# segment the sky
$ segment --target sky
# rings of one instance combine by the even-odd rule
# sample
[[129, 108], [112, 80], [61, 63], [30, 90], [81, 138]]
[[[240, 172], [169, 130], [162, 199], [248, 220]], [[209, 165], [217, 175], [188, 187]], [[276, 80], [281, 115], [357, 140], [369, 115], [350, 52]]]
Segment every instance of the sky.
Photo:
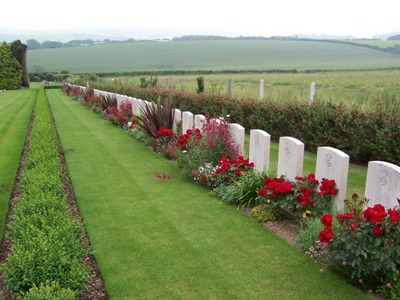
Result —
[[182, 34], [208, 34], [232, 36], [263, 36], [286, 35], [327, 35], [350, 36], [365, 38], [371, 38], [376, 35], [400, 32], [400, 19], [398, 15], [400, 4], [400, 0], [327, 0], [323, 1], [319, 0], [247, 0], [243, 1], [211, 0], [194, 1], [182, 0], [143, 0], [139, 1], [117, 0], [69, 0], [65, 1], [43, 0], [20, 0], [18, 1], [2, 1], [0, 9], [0, 29], [2, 33], [11, 32], [21, 32], [26, 30], [43, 31], [77, 30], [81, 32], [93, 28], [103, 28], [112, 29], [123, 28], [159, 30], [161, 36], [163, 32]]

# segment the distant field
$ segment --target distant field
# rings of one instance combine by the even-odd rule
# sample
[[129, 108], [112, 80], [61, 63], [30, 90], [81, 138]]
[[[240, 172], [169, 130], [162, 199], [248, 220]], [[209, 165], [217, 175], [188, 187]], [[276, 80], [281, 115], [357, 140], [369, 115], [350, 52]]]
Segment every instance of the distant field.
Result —
[[367, 40], [364, 39], [360, 40], [351, 40], [351, 42], [357, 43], [365, 45], [377, 46], [383, 48], [393, 47], [393, 46], [397, 44], [400, 45], [400, 41], [398, 40], [375, 40], [369, 39]]
[[58, 72], [65, 70], [75, 73], [99, 72], [174, 70], [291, 70], [295, 69], [299, 71], [310, 70], [357, 70], [391, 68], [400, 68], [400, 56], [392, 55], [384, 52], [356, 46], [329, 42], [313, 41], [273, 40], [225, 40], [223, 41], [191, 41], [143, 42], [82, 47], [32, 50], [28, 51], [27, 59], [29, 72], [33, 71], [35, 65], [42, 65], [46, 72]]

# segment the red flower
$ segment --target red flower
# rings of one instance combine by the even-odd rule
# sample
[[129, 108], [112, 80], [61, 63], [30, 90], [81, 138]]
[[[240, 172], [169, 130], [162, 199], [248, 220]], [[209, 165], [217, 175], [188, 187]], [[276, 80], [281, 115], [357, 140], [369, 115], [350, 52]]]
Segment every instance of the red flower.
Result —
[[263, 196], [265, 196], [267, 193], [267, 189], [265, 188], [263, 188], [258, 191], [258, 195]]
[[393, 209], [389, 209], [388, 212], [389, 215], [391, 219], [392, 224], [394, 222], [398, 222], [399, 220], [399, 218], [398, 211]]
[[378, 225], [376, 225], [373, 230], [373, 234], [377, 236], [379, 236], [385, 233], [385, 231]]
[[355, 223], [351, 223], [350, 226], [353, 230], [357, 230], [355, 229], [359, 228], [359, 225]]
[[321, 222], [324, 226], [325, 227], [331, 227], [332, 225], [333, 219], [331, 215], [329, 214], [324, 214], [326, 215], [322, 216], [320, 220]]
[[326, 229], [322, 230], [319, 234], [318, 238], [321, 243], [329, 243], [332, 239], [334, 235], [333, 230], [332, 232], [332, 227], [327, 227]]

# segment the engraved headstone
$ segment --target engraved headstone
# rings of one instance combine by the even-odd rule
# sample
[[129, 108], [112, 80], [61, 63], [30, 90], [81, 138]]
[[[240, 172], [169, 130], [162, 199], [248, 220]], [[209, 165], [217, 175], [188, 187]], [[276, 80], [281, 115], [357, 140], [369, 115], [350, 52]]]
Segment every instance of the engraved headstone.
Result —
[[342, 151], [331, 147], [319, 147], [317, 151], [316, 180], [317, 178], [320, 182], [323, 177], [330, 180], [335, 180], [336, 186], [334, 186], [338, 189], [338, 193], [334, 196], [333, 200], [333, 204], [336, 210], [342, 212], [344, 209], [344, 201], [346, 198], [347, 180], [348, 176], [349, 160], [349, 156]]
[[180, 110], [178, 109], [173, 109], [174, 118], [173, 125], [173, 130], [175, 134], [178, 132], [178, 124], [182, 119], [182, 114]]
[[233, 124], [229, 124], [229, 130], [232, 137], [235, 142], [235, 146], [236, 144], [238, 147], [239, 155], [244, 155], [244, 144], [245, 132], [245, 128], [239, 124], [231, 123]]
[[397, 199], [400, 199], [400, 167], [391, 163], [380, 161], [370, 161], [368, 164], [367, 178], [366, 183], [365, 197], [369, 199], [368, 206], [373, 206], [379, 203], [384, 206], [388, 209], [390, 208], [392, 209], [399, 204]]
[[195, 128], [200, 129], [200, 131], [202, 131], [203, 125], [206, 121], [206, 117], [205, 116], [200, 114], [196, 114], [194, 117], [194, 124]]
[[193, 115], [192, 113], [188, 111], [184, 111], [183, 113], [182, 111], [182, 133], [185, 134], [187, 130], [188, 129], [192, 129], [193, 127]]
[[283, 176], [289, 180], [294, 181], [296, 176], [302, 176], [303, 169], [304, 153], [304, 144], [299, 140], [292, 137], [280, 137], [279, 142], [278, 167], [278, 176]]
[[249, 161], [254, 163], [254, 169], [260, 172], [269, 170], [270, 148], [270, 144], [271, 136], [266, 132], [262, 130], [256, 129], [250, 130], [250, 144]]

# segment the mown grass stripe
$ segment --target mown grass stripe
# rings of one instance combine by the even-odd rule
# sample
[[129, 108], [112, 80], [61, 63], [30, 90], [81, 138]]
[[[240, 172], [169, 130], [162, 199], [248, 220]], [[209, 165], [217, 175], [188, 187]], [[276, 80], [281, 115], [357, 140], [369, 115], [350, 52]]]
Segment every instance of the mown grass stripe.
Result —
[[[319, 273], [320, 266], [314, 263], [305, 255], [257, 224], [243, 213], [209, 196], [208, 190], [195, 185], [181, 175], [177, 166], [153, 153], [138, 141], [134, 140], [121, 130], [96, 115], [76, 101], [72, 101], [60, 91], [47, 91], [50, 103], [66, 156], [67, 163], [82, 217], [85, 223], [93, 249], [111, 299], [308, 299], [367, 299], [363, 293], [352, 287], [330, 272]], [[154, 172], [171, 174], [175, 177], [170, 180], [160, 180], [154, 177]]]
[[36, 100], [37, 90], [33, 89], [28, 89], [19, 91], [8, 91], [0, 94], [0, 236], [4, 234], [6, 216], [8, 211], [8, 204], [14, 183], [22, 149], [24, 144], [26, 133], [30, 118]]

